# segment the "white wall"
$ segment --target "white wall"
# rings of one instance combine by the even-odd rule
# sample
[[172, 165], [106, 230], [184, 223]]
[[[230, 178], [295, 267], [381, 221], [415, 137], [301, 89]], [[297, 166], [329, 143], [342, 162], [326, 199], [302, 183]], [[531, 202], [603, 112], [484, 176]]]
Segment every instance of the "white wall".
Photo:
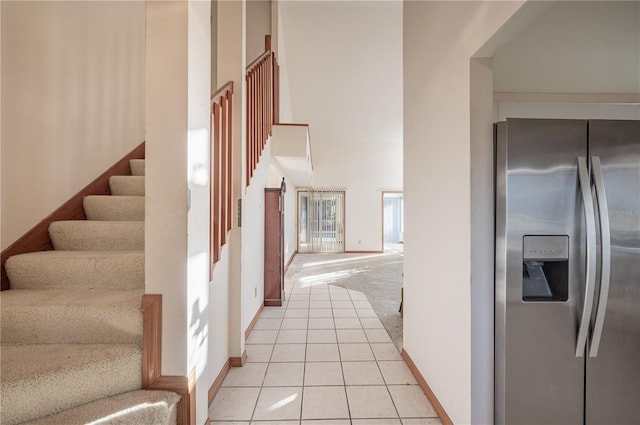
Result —
[[381, 190], [403, 190], [402, 169], [402, 86], [402, 1], [343, 1], [337, 2], [307, 1], [302, 2], [280, 2], [279, 31], [279, 45], [285, 46], [292, 116], [294, 122], [309, 123], [314, 165], [313, 188], [346, 188], [346, 222], [345, 249], [349, 251], [377, 251], [382, 249]]
[[291, 180], [285, 176], [285, 182], [287, 186], [287, 191], [285, 195], [285, 218], [284, 241], [285, 245], [284, 250], [284, 262], [285, 266], [290, 262], [292, 258], [297, 252], [297, 192]]
[[139, 1], [104, 2], [46, 1], [2, 1], [2, 118], [2, 177], [1, 248], [4, 249], [144, 140], [145, 4]]
[[[207, 380], [210, 387], [226, 363], [230, 356], [228, 335], [229, 335], [228, 321], [229, 309], [228, 303], [229, 297], [229, 265], [230, 261], [229, 256], [230, 252], [229, 245], [225, 245], [222, 249], [220, 259], [214, 269], [213, 279], [209, 287], [209, 302], [207, 310], [209, 323], [208, 330], [208, 363]], [[208, 395], [208, 387], [206, 392]]]
[[470, 96], [471, 115], [470, 120], [471, 146], [470, 155], [472, 159], [470, 169], [471, 199], [471, 370], [471, 418], [474, 423], [493, 423], [494, 389], [494, 263], [495, 210], [494, 205], [494, 175], [493, 110], [489, 107], [493, 100], [493, 75], [490, 59], [475, 59], [470, 62], [471, 79]]
[[586, 93], [640, 93], [640, 2], [590, 1], [582, 2], [563, 1], [552, 4], [539, 18], [517, 35], [515, 39], [496, 53], [493, 60], [494, 76], [494, 91], [499, 92]]
[[188, 159], [187, 155], [188, 131], [188, 1], [152, 1], [147, 3], [146, 12], [146, 145], [145, 266], [146, 292], [163, 294], [163, 321], [162, 374], [184, 376], [188, 375], [188, 302], [187, 269], [188, 247], [187, 243]]
[[279, 123], [292, 123], [293, 119], [289, 81], [288, 62], [284, 37], [282, 18], [281, 17], [284, 12], [280, 6], [284, 2], [281, 0], [272, 0], [272, 23], [273, 27], [272, 31], [275, 35], [276, 39], [272, 46], [275, 50], [280, 70], [280, 83], [279, 100], [280, 104], [279, 119]]
[[194, 369], [196, 373], [196, 423], [204, 423], [208, 415], [208, 390], [228, 357], [227, 333], [228, 257], [226, 250], [220, 263], [216, 266], [213, 283], [209, 281], [209, 200], [210, 182], [209, 143], [211, 72], [210, 1], [153, 1], [147, 3], [146, 13], [147, 101], [146, 115], [147, 137], [146, 221], [145, 230], [146, 258], [146, 292], [163, 294], [163, 320], [162, 375], [187, 376]]
[[315, 131], [312, 135], [312, 143], [314, 170], [313, 175], [313, 188], [342, 188], [346, 189], [345, 200], [345, 251], [378, 251], [383, 248], [382, 233], [382, 191], [403, 191], [402, 171], [403, 167], [403, 148], [393, 143], [376, 145], [369, 148], [366, 144], [356, 143], [345, 140], [336, 145], [324, 144], [315, 137]]
[[246, 3], [246, 18], [247, 22], [246, 29], [246, 62], [249, 64], [265, 52], [265, 35], [271, 34], [271, 15], [272, 9], [271, 0], [248, 0]]
[[[244, 74], [246, 66], [245, 56], [246, 44], [246, 1], [218, 1], [216, 14], [218, 19], [216, 27], [218, 44], [217, 49], [217, 69], [218, 87], [229, 81], [233, 81], [234, 85], [232, 144], [233, 165], [232, 170], [232, 229], [229, 234], [226, 248], [228, 252], [227, 289], [227, 330], [228, 356], [240, 358], [244, 351], [243, 302], [242, 271], [242, 229], [237, 226], [238, 206], [237, 200], [241, 198], [244, 191], [244, 155], [246, 132], [246, 119]], [[218, 373], [222, 365], [220, 364], [216, 371]]]
[[283, 176], [288, 187], [285, 196], [285, 241], [284, 264], [288, 262], [295, 253], [296, 247], [296, 191], [292, 181], [288, 177], [271, 159], [271, 139], [266, 145], [254, 174], [243, 196], [242, 227], [243, 247], [242, 251], [243, 279], [243, 330], [247, 327], [253, 319], [264, 300], [264, 247], [265, 217], [264, 202], [265, 194], [264, 189], [270, 187], [279, 187]]
[[242, 255], [243, 321], [243, 329], [247, 328], [264, 301], [264, 224], [265, 220], [264, 201], [265, 196], [264, 188], [270, 187], [270, 177], [271, 161], [270, 157], [271, 143], [267, 142], [265, 148], [243, 197], [242, 216], [242, 236], [243, 244]]
[[217, 77], [217, 34], [217, 0], [211, 0], [211, 43], [211, 89], [212, 93], [216, 92], [218, 88]]
[[[404, 166], [405, 236], [404, 279], [405, 296], [404, 319], [404, 348], [412, 358], [454, 423], [483, 423], [472, 416], [472, 412], [471, 309], [471, 155], [471, 83], [470, 58], [518, 9], [523, 2], [404, 2]], [[491, 114], [487, 114], [479, 125], [491, 128]], [[474, 107], [492, 111], [490, 99], [484, 106], [475, 103]], [[487, 84], [491, 82], [485, 78], [475, 82]]]
[[[230, 357], [229, 334], [229, 312], [230, 256], [230, 242], [222, 247], [219, 260], [214, 267], [212, 280], [208, 286], [208, 303], [203, 313], [208, 316], [206, 355], [207, 361], [204, 384], [197, 388], [199, 411], [203, 411], [208, 404], [208, 390]], [[223, 83], [218, 82], [218, 55], [219, 51], [218, 44], [218, 1], [212, 0], [211, 9], [211, 92], [215, 92]], [[195, 228], [194, 230], [207, 238], [210, 231], [207, 207], [207, 224], [203, 223], [201, 228]], [[198, 414], [198, 424], [202, 418], [202, 414]], [[226, 54], [225, 50], [221, 48], [221, 55]], [[210, 153], [207, 149], [206, 156], [208, 160]], [[236, 84], [236, 93], [241, 93]], [[229, 73], [223, 73], [223, 77], [228, 77]], [[206, 189], [210, 190], [210, 180]], [[207, 172], [210, 165], [207, 160]], [[224, 61], [226, 57], [219, 60]]]
[[[187, 370], [196, 369], [196, 424], [204, 423], [208, 417], [208, 391], [213, 381], [209, 373], [209, 339], [210, 315], [208, 311], [211, 301], [209, 279], [209, 237], [210, 183], [209, 144], [211, 77], [211, 5], [209, 1], [196, 0], [188, 2], [188, 46], [187, 117], [188, 133], [187, 180], [190, 193], [190, 204], [187, 217], [188, 263], [187, 277], [188, 303], [187, 317], [188, 331], [188, 357]], [[213, 373], [219, 371], [214, 368]]]

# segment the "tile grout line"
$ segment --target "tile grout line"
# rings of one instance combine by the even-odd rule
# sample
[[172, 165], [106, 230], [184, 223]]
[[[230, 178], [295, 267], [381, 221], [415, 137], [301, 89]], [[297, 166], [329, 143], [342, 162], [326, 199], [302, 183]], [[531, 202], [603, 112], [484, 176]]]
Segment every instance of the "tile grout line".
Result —
[[353, 425], [353, 419], [351, 413], [351, 409], [348, 396], [346, 380], [344, 375], [344, 371], [342, 359], [342, 355], [340, 349], [340, 342], [338, 336], [338, 331], [336, 323], [333, 307], [333, 301], [331, 297], [331, 291], [329, 291], [329, 301], [331, 305], [332, 309], [332, 318], [334, 325], [334, 330], [336, 334], [336, 345], [338, 353], [338, 361], [343, 381], [344, 393], [347, 406], [348, 420], [351, 425]]
[[[393, 406], [397, 416], [398, 421], [402, 424], [402, 419], [398, 409], [387, 384], [387, 380], [381, 370], [378, 359], [373, 352], [373, 348], [371, 346], [372, 342], [370, 341], [369, 336], [364, 329], [363, 325], [363, 330], [368, 343], [369, 347], [372, 352], [374, 356], [374, 360], [383, 382]], [[358, 318], [362, 326], [362, 323], [361, 319], [358, 315]]]
[[303, 416], [304, 400], [305, 386], [306, 368], [306, 364], [308, 344], [308, 339], [309, 323], [310, 319], [309, 314], [311, 295], [309, 292], [309, 298], [307, 301], [307, 318], [306, 316], [307, 321], [305, 341], [305, 349], [303, 367], [302, 382], [301, 393], [300, 416], [299, 414], [300, 422], [302, 424]]
[[[344, 374], [344, 370], [342, 362], [342, 355], [340, 349], [340, 344], [337, 335], [337, 328], [336, 331], [336, 347], [337, 345], [339, 363], [342, 376], [345, 398], [347, 406], [348, 419], [350, 424], [353, 424], [353, 420], [347, 390], [347, 385], [346, 380]], [[330, 301], [332, 308], [331, 310], [334, 323], [335, 328], [335, 318], [331, 296], [330, 292], [329, 290]]]
[[[254, 406], [251, 416], [250, 423], [254, 421], [254, 417], [256, 412], [258, 403], [264, 387], [264, 381], [266, 380], [266, 376], [269, 370], [271, 363], [271, 357], [270, 355], [268, 363], [267, 364], [264, 375], [262, 379], [255, 405]], [[272, 355], [275, 348], [282, 324], [282, 321], [278, 330], [276, 334], [276, 338], [273, 345], [272, 351], [271, 356]], [[284, 315], [282, 319], [283, 321], [284, 319]], [[285, 311], [286, 313], [286, 308]]]

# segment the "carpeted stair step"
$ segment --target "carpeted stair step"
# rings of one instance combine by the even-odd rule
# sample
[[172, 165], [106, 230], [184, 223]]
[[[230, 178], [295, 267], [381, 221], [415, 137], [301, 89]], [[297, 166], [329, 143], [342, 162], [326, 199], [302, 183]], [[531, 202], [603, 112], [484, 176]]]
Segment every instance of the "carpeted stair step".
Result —
[[123, 393], [141, 389], [141, 348], [136, 345], [103, 345], [85, 344], [71, 345], [46, 344], [44, 345], [3, 345], [1, 353], [0, 403], [2, 407], [0, 421], [4, 425], [12, 425], [60, 412], [89, 402]]
[[132, 159], [134, 160], [130, 160], [130, 164], [131, 174], [135, 176], [144, 176], [145, 174], [145, 160], [143, 159]]
[[88, 424], [129, 425], [139, 424], [160, 425], [175, 425], [177, 421], [177, 404], [182, 397], [174, 392], [164, 391], [154, 391], [138, 390], [99, 400], [76, 407], [56, 414], [26, 422], [20, 425], [84, 425]]
[[112, 176], [109, 180], [111, 194], [117, 196], [145, 196], [145, 176]]
[[88, 220], [111, 221], [143, 221], [145, 210], [145, 198], [142, 196], [121, 196], [99, 195], [86, 196], [83, 200], [83, 206]]
[[141, 301], [144, 290], [121, 290], [99, 289], [83, 291], [71, 290], [45, 290], [13, 289], [0, 292], [1, 309], [1, 331], [3, 344], [142, 344], [142, 324]]
[[7, 259], [5, 266], [12, 289], [92, 289], [96, 288], [113, 289], [144, 289], [144, 251], [61, 251], [51, 250], [17, 255]]
[[50, 224], [49, 233], [55, 250], [144, 250], [144, 221], [102, 221], [80, 220], [54, 222]]

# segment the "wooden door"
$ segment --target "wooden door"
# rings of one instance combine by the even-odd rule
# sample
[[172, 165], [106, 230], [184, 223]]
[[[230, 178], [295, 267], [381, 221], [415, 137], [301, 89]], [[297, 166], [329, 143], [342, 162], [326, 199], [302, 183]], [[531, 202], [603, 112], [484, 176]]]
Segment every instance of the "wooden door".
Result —
[[281, 306], [284, 296], [284, 196], [284, 192], [283, 188], [265, 188], [265, 240], [264, 263], [264, 306]]

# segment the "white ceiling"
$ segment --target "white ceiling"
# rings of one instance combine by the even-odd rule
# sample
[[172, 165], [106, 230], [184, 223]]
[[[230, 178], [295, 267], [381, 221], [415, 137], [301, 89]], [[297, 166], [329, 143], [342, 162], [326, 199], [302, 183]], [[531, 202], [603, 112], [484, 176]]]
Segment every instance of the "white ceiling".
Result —
[[348, 186], [364, 176], [379, 188], [402, 187], [402, 68], [402, 1], [280, 1], [280, 37], [286, 52], [286, 64], [293, 122], [310, 124], [314, 169], [313, 186]]

